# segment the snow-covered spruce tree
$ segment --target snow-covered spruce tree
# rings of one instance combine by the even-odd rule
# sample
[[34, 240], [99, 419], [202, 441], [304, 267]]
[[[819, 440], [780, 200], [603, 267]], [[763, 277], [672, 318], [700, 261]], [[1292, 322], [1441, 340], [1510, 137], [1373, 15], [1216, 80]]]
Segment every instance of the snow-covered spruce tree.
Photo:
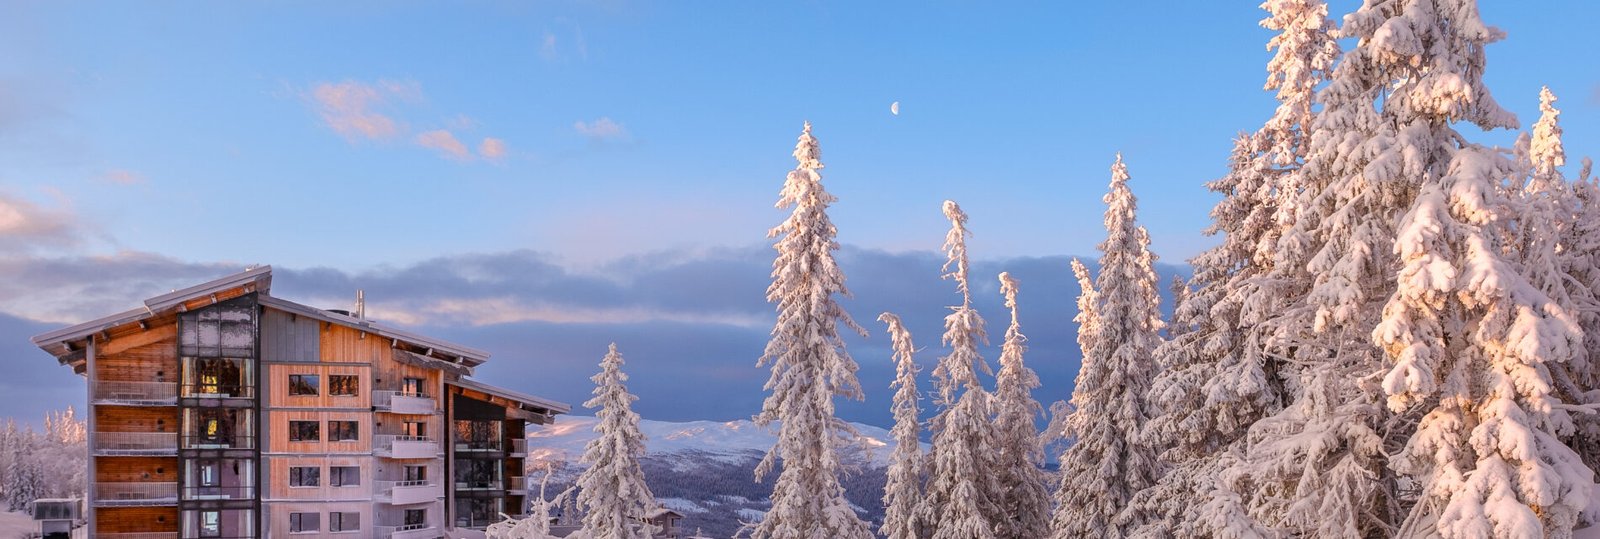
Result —
[[863, 395], [856, 377], [857, 365], [846, 351], [838, 333], [840, 323], [851, 329], [864, 333], [838, 304], [834, 295], [847, 295], [844, 276], [834, 259], [836, 229], [825, 211], [836, 198], [825, 191], [821, 183], [820, 148], [807, 122], [793, 153], [799, 165], [788, 175], [776, 207], [795, 207], [789, 218], [768, 233], [778, 238], [767, 300], [777, 304], [777, 321], [759, 365], [772, 368], [765, 389], [771, 392], [753, 421], [760, 426], [780, 422], [777, 442], [756, 468], [756, 478], [766, 477], [781, 460], [782, 470], [775, 480], [770, 509], [754, 529], [752, 539], [868, 539], [873, 533], [848, 504], [839, 477], [839, 444], [855, 432], [848, 424], [835, 417], [833, 399], [837, 396], [860, 399]]
[[1027, 338], [1021, 332], [1017, 309], [1018, 282], [1008, 272], [998, 275], [1006, 306], [1010, 311], [1011, 318], [1002, 347], [999, 370], [996, 376], [994, 433], [995, 463], [992, 473], [997, 474], [1003, 497], [998, 501], [1004, 513], [997, 520], [997, 536], [1004, 539], [1040, 539], [1049, 535], [1051, 515], [1051, 500], [1042, 469], [1044, 453], [1035, 421], [1044, 410], [1031, 394], [1040, 384], [1038, 377], [1023, 361]]
[[896, 444], [886, 476], [885, 493], [883, 499], [885, 510], [883, 522], [878, 533], [889, 539], [919, 539], [921, 527], [916, 516], [917, 506], [922, 497], [923, 457], [920, 446], [919, 394], [915, 380], [919, 371], [913, 357], [915, 349], [910, 334], [897, 315], [885, 311], [878, 319], [887, 324], [896, 367], [896, 378], [892, 385], [896, 391], [893, 397], [892, 411], [895, 422], [890, 434]]
[[937, 385], [936, 403], [942, 410], [931, 420], [932, 446], [928, 462], [929, 475], [926, 493], [917, 518], [930, 528], [933, 539], [992, 539], [996, 537], [995, 517], [1003, 513], [998, 508], [999, 483], [992, 471], [993, 452], [990, 396], [978, 378], [979, 368], [988, 374], [989, 368], [978, 352], [979, 342], [986, 340], [984, 322], [972, 305], [969, 284], [969, 260], [966, 248], [967, 216], [955, 202], [946, 200], [943, 206], [944, 215], [953, 223], [943, 247], [948, 257], [944, 267], [945, 277], [955, 281], [962, 300], [945, 319], [943, 342], [952, 351], [941, 359], [933, 374]]
[[597, 423], [594, 429], [598, 436], [587, 444], [581, 461], [590, 466], [577, 477], [576, 485], [580, 490], [577, 500], [583, 508], [582, 531], [588, 539], [632, 539], [649, 538], [650, 531], [642, 519], [658, 506], [645, 481], [639, 460], [645, 453], [645, 437], [639, 429], [639, 416], [631, 410], [631, 403], [638, 399], [629, 392], [625, 384], [628, 377], [622, 370], [624, 359], [613, 342], [600, 365], [601, 371], [591, 378], [596, 384], [592, 398], [583, 404], [590, 409], [596, 409]]
[[1093, 329], [1080, 331], [1083, 359], [1072, 397], [1073, 413], [1067, 422], [1068, 434], [1076, 441], [1061, 457], [1062, 483], [1055, 496], [1057, 505], [1052, 521], [1051, 537], [1059, 539], [1086, 537], [1122, 538], [1142, 523], [1143, 515], [1120, 515], [1135, 493], [1153, 485], [1162, 472], [1155, 450], [1139, 435], [1153, 411], [1144, 397], [1157, 368], [1153, 354], [1160, 341], [1159, 296], [1147, 232], [1136, 224], [1136, 200], [1128, 186], [1129, 175], [1119, 153], [1113, 166], [1105, 220], [1108, 237], [1099, 247], [1103, 254], [1093, 291], [1092, 319]]

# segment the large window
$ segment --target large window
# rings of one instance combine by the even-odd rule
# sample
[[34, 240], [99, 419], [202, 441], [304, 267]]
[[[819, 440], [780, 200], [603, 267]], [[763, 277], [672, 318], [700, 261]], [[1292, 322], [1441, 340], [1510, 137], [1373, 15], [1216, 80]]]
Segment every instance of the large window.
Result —
[[320, 467], [290, 467], [290, 487], [316, 487], [320, 486]]
[[403, 421], [401, 427], [401, 434], [405, 436], [418, 437], [423, 437], [427, 435], [427, 430], [426, 423], [422, 421]]
[[416, 526], [426, 526], [426, 509], [407, 509], [404, 514], [404, 523], [407, 527]]
[[360, 486], [360, 468], [356, 466], [330, 466], [330, 485], [336, 487]]
[[359, 377], [354, 375], [330, 375], [328, 394], [334, 396], [359, 396]]
[[290, 514], [290, 533], [308, 533], [320, 531], [320, 513], [304, 513], [296, 512]]
[[401, 390], [401, 394], [411, 396], [427, 396], [423, 390], [423, 380], [420, 378], [406, 377], [402, 379]]
[[487, 459], [457, 459], [455, 469], [455, 479], [458, 489], [475, 489], [500, 490], [500, 485], [502, 461]]
[[256, 307], [252, 298], [238, 298], [181, 314], [180, 318], [179, 355], [190, 357], [221, 357], [248, 358], [254, 356], [255, 340], [255, 317]]
[[360, 530], [360, 513], [354, 512], [332, 512], [330, 515], [330, 532], [356, 531]]
[[319, 394], [319, 376], [306, 374], [289, 374], [288, 387], [289, 395], [294, 396], [314, 396]]
[[426, 481], [427, 477], [427, 467], [424, 465], [406, 465], [404, 468], [404, 481], [411, 482], [415, 482]]
[[204, 511], [200, 512], [199, 532], [200, 537], [221, 537], [220, 515], [220, 511]]
[[503, 508], [503, 498], [457, 498], [455, 510], [456, 527], [481, 528], [500, 520], [499, 515]]
[[320, 441], [320, 423], [316, 421], [289, 421], [289, 437], [290, 441]]
[[458, 450], [497, 450], [501, 448], [501, 422], [490, 420], [456, 420], [455, 425], [455, 442]]
[[184, 357], [182, 366], [183, 396], [219, 397], [253, 397], [253, 378], [250, 374], [249, 360], [237, 358]]
[[359, 437], [358, 421], [328, 421], [329, 433], [328, 441], [333, 442], [357, 441]]

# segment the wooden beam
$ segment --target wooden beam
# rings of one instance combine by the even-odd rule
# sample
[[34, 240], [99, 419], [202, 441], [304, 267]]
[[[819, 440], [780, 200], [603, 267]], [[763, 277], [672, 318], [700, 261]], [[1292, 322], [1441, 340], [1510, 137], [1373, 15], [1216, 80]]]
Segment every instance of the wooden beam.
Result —
[[156, 343], [163, 340], [175, 338], [177, 331], [176, 323], [157, 327], [145, 332], [129, 335], [97, 346], [97, 353], [102, 356], [117, 354], [131, 349]]

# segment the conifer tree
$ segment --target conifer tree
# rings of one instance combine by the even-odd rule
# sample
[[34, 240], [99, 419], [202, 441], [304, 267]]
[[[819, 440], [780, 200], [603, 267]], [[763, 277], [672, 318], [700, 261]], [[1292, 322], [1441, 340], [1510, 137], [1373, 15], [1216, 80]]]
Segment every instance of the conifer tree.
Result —
[[890, 539], [919, 539], [921, 527], [916, 514], [917, 505], [922, 499], [923, 458], [919, 437], [921, 431], [916, 380], [919, 369], [913, 358], [915, 349], [910, 334], [897, 315], [886, 312], [879, 315], [879, 320], [887, 324], [896, 367], [897, 376], [892, 385], [896, 390], [893, 399], [892, 410], [895, 422], [890, 434], [896, 444], [887, 473], [884, 498], [885, 514], [879, 533]]
[[945, 277], [955, 281], [962, 300], [945, 319], [944, 343], [951, 351], [941, 359], [933, 374], [937, 384], [936, 404], [942, 409], [932, 421], [932, 452], [930, 456], [927, 491], [918, 518], [930, 527], [933, 539], [992, 539], [996, 537], [994, 516], [999, 515], [997, 496], [999, 487], [991, 467], [993, 444], [990, 395], [978, 379], [979, 369], [988, 374], [991, 370], [978, 352], [979, 343], [987, 338], [983, 320], [972, 305], [969, 283], [969, 260], [966, 246], [967, 216], [955, 202], [946, 200], [943, 207], [944, 215], [953, 223], [943, 246], [947, 256]]
[[576, 484], [579, 489], [578, 503], [583, 506], [582, 531], [588, 539], [647, 539], [651, 534], [643, 519], [658, 506], [645, 481], [639, 460], [645, 455], [645, 437], [639, 429], [639, 416], [631, 410], [631, 403], [638, 399], [629, 392], [625, 384], [628, 377], [622, 370], [623, 358], [613, 342], [600, 365], [601, 371], [592, 378], [596, 385], [592, 398], [583, 404], [590, 409], [596, 409], [597, 423], [594, 429], [598, 436], [587, 443], [582, 461], [590, 466], [580, 474]]
[[1099, 247], [1103, 254], [1092, 293], [1092, 309], [1081, 309], [1079, 313], [1092, 312], [1092, 329], [1079, 328], [1083, 359], [1071, 400], [1075, 410], [1067, 423], [1068, 432], [1076, 441], [1061, 457], [1062, 483], [1055, 496], [1057, 505], [1052, 522], [1052, 537], [1059, 539], [1086, 537], [1125, 537], [1144, 520], [1141, 515], [1120, 515], [1135, 493], [1154, 484], [1162, 471], [1154, 449], [1139, 436], [1153, 410], [1144, 397], [1157, 366], [1152, 354], [1160, 341], [1159, 296], [1147, 232], [1136, 224], [1136, 200], [1128, 186], [1129, 175], [1119, 153], [1113, 167], [1105, 220], [1108, 237]]
[[838, 304], [834, 296], [849, 294], [832, 252], [837, 251], [836, 230], [825, 210], [837, 199], [825, 191], [821, 183], [821, 150], [807, 122], [793, 153], [799, 164], [788, 176], [776, 207], [795, 207], [788, 219], [768, 233], [778, 239], [767, 301], [777, 304], [778, 318], [759, 366], [770, 366], [771, 374], [764, 388], [771, 392], [754, 420], [759, 426], [779, 422], [778, 440], [755, 470], [758, 479], [769, 474], [781, 459], [782, 469], [774, 483], [770, 509], [752, 532], [753, 539], [869, 539], [873, 533], [848, 504], [839, 477], [839, 445], [855, 431], [834, 415], [834, 397], [863, 398], [856, 376], [857, 365], [846, 351], [838, 333], [839, 325], [864, 333]]
[[1031, 394], [1040, 384], [1037, 374], [1024, 363], [1026, 337], [1021, 332], [1017, 309], [1018, 282], [1008, 273], [1000, 273], [999, 278], [1006, 307], [1010, 310], [1011, 320], [1006, 332], [999, 363], [1001, 367], [996, 377], [995, 403], [997, 410], [994, 424], [996, 453], [994, 474], [998, 476], [1002, 495], [1000, 505], [1004, 513], [997, 518], [997, 537], [1009, 539], [1038, 539], [1048, 536], [1051, 516], [1050, 496], [1041, 467], [1044, 457], [1035, 420], [1044, 410]]

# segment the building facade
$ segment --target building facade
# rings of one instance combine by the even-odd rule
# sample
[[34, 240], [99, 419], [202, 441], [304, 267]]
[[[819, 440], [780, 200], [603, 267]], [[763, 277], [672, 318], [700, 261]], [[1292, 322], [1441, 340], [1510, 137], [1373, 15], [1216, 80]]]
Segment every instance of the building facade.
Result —
[[456, 530], [480, 529], [505, 514], [521, 514], [528, 491], [524, 475], [525, 429], [550, 423], [570, 406], [470, 380], [473, 370], [488, 359], [488, 353], [372, 323], [359, 312], [322, 310], [270, 296], [271, 267], [262, 267], [153, 298], [137, 309], [36, 336], [33, 343], [88, 379], [90, 471], [86, 513], [90, 536], [105, 539], [318, 537], [437, 538]]

